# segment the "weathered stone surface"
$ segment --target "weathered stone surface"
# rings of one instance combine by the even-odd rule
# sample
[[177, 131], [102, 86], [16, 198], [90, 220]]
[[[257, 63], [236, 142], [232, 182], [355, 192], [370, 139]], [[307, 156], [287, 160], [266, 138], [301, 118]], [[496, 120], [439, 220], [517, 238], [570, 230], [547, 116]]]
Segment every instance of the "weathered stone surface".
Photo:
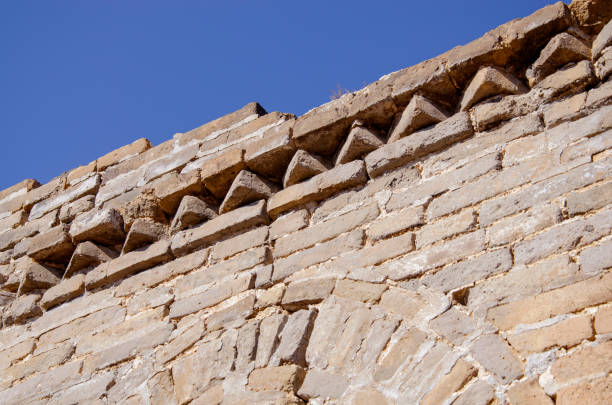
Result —
[[302, 367], [295, 365], [284, 365], [277, 367], [270, 367], [253, 370], [249, 375], [247, 387], [252, 390], [257, 391], [265, 390], [268, 391], [281, 391], [297, 393], [298, 388], [301, 386], [305, 375], [305, 371]]
[[585, 213], [589, 211], [599, 209], [612, 201], [612, 182], [605, 183], [599, 183], [585, 190], [571, 192], [567, 198], [567, 204], [569, 215], [577, 215]]
[[441, 109], [428, 99], [420, 94], [416, 94], [411, 98], [410, 102], [393, 128], [389, 136], [388, 143], [394, 142], [422, 128], [445, 120], [448, 116], [446, 112]]
[[60, 208], [59, 215], [59, 220], [64, 223], [69, 223], [78, 215], [84, 212], [91, 210], [94, 206], [95, 200], [95, 196], [91, 195], [87, 195], [71, 203], [64, 205]]
[[580, 116], [584, 114], [583, 109], [585, 108], [587, 100], [587, 93], [583, 92], [558, 102], [556, 102], [549, 106], [544, 112], [544, 121], [547, 127], [551, 128], [561, 123], [579, 118]]
[[239, 235], [233, 238], [217, 243], [213, 248], [211, 253], [210, 262], [215, 263], [241, 252], [254, 247], [260, 246], [266, 243], [268, 236], [268, 227], [263, 226]]
[[471, 106], [484, 99], [501, 94], [515, 94], [527, 92], [525, 86], [517, 79], [510, 74], [499, 68], [493, 67], [482, 67], [474, 77], [464, 92], [460, 107], [462, 111], [468, 110]]
[[315, 304], [323, 300], [329, 296], [336, 283], [336, 278], [327, 277], [326, 278], [322, 278], [299, 280], [290, 283], [282, 299], [281, 305], [291, 311], [306, 307], [311, 304]]
[[590, 246], [582, 251], [579, 256], [579, 262], [584, 273], [588, 275], [593, 275], [597, 274], [603, 270], [612, 267], [612, 239], [601, 243], [601, 244]]
[[393, 344], [390, 348], [380, 360], [374, 374], [374, 380], [378, 382], [384, 381], [389, 379], [393, 376], [404, 361], [404, 359], [416, 353], [421, 345], [425, 342], [427, 335], [419, 329], [415, 328], [411, 328], [405, 331], [393, 341]]
[[0, 233], [4, 232], [10, 229], [12, 229], [24, 224], [27, 220], [27, 215], [26, 211], [20, 210], [10, 215], [6, 218], [0, 219]]
[[37, 303], [41, 297], [39, 294], [32, 294], [28, 295], [24, 295], [19, 297], [13, 301], [7, 306], [2, 315], [2, 320], [5, 325], [19, 324], [24, 322], [29, 318], [41, 315], [43, 313]]
[[424, 324], [444, 311], [449, 307], [449, 300], [443, 295], [422, 290], [416, 292], [402, 289], [403, 288], [389, 288], [382, 296], [381, 300], [379, 305], [387, 311], [393, 313], [397, 314], [417, 324]]
[[554, 403], [551, 398], [547, 396], [543, 389], [539, 385], [536, 379], [529, 379], [515, 384], [508, 390], [508, 395], [511, 405], [527, 404], [542, 405], [553, 405]]
[[172, 289], [167, 286], [162, 285], [146, 291], [133, 297], [129, 302], [128, 307], [128, 314], [133, 315], [149, 308], [156, 308], [163, 305], [168, 305], [173, 301], [174, 297]]
[[186, 330], [182, 330], [180, 334], [179, 334], [167, 344], [157, 351], [156, 358], [157, 363], [164, 364], [171, 360], [190, 347], [200, 339], [204, 332], [204, 323], [201, 321], [197, 321]]
[[128, 145], [126, 145], [107, 154], [97, 159], [97, 169], [100, 171], [104, 171], [108, 167], [120, 162], [147, 150], [152, 146], [149, 140], [145, 138], [140, 138]]
[[584, 43], [575, 37], [567, 33], [561, 33], [552, 38], [546, 46], [541, 52], [537, 60], [531, 65], [526, 74], [531, 87], [561, 67], [569, 63], [591, 58], [590, 51]]
[[503, 166], [507, 167], [521, 163], [542, 155], [546, 152], [548, 146], [545, 134], [541, 133], [540, 134], [529, 136], [514, 140], [507, 145], [504, 150], [503, 162]]
[[74, 246], [69, 235], [69, 227], [64, 224], [55, 227], [45, 232], [35, 236], [31, 239], [27, 253], [28, 255], [37, 260], [53, 262], [61, 262], [67, 259], [72, 253], [74, 249]]
[[340, 398], [344, 393], [348, 387], [349, 383], [348, 379], [340, 375], [335, 375], [321, 370], [311, 369], [307, 373], [303, 383], [298, 392], [298, 396], [309, 399], [318, 397], [327, 398]]
[[609, 401], [612, 396], [612, 377], [609, 376], [605, 377], [597, 378], [585, 383], [573, 385], [562, 389], [557, 393], [557, 400], [556, 404], [561, 405], [569, 405], [582, 402], [592, 404], [602, 405]]
[[256, 175], [246, 170], [241, 170], [233, 181], [220, 207], [219, 212], [221, 214], [228, 212], [236, 208], [261, 199], [267, 199], [277, 190], [275, 186], [263, 180]]
[[157, 241], [164, 237], [167, 233], [167, 226], [153, 221], [147, 218], [138, 218], [133, 223], [128, 233], [123, 246], [122, 251], [123, 254]]
[[585, 380], [589, 377], [593, 378], [610, 372], [612, 365], [611, 361], [612, 355], [612, 341], [606, 341], [592, 346], [587, 346], [568, 355], [560, 358], [555, 361], [551, 367], [550, 372], [557, 384], [565, 384]]
[[453, 344], [460, 345], [477, 330], [476, 323], [467, 315], [460, 311], [455, 307], [451, 307], [451, 308], [431, 321], [430, 323], [430, 327]]
[[327, 164], [319, 157], [301, 149], [300, 148], [293, 156], [286, 170], [283, 180], [283, 186], [286, 188], [328, 170]]
[[604, 49], [612, 44], [612, 23], [609, 21], [602, 29], [593, 41], [592, 48], [592, 56], [594, 60], [598, 58], [601, 54]]
[[107, 248], [95, 245], [94, 243], [87, 241], [77, 245], [68, 265], [65, 272], [65, 276], [68, 277], [77, 271], [111, 260], [117, 256], [117, 253]]
[[511, 329], [517, 325], [537, 322], [556, 315], [580, 310], [585, 307], [611, 301], [612, 292], [609, 287], [612, 282], [612, 272], [607, 273], [561, 288], [546, 292], [542, 294], [492, 308], [488, 311], [487, 318], [502, 330]]
[[558, 205], [545, 203], [537, 205], [527, 211], [512, 217], [505, 218], [491, 226], [488, 231], [489, 242], [494, 246], [510, 243], [543, 229], [552, 226], [561, 220], [561, 211]]
[[365, 157], [365, 162], [369, 176], [373, 178], [381, 175], [386, 172], [407, 164], [416, 159], [427, 154], [441, 149], [446, 146], [469, 137], [473, 133], [473, 129], [468, 114], [463, 112], [455, 115], [440, 123], [431, 129], [423, 130], [401, 140], [384, 146], [372, 152]]
[[175, 213], [183, 197], [190, 194], [198, 195], [202, 190], [202, 186], [199, 171], [195, 171], [179, 175], [177, 172], [171, 172], [148, 184], [145, 188], [150, 188], [155, 196], [159, 199], [159, 205], [162, 210], [168, 214]]
[[30, 212], [29, 221], [41, 217], [45, 214], [66, 204], [76, 200], [86, 195], [96, 194], [100, 185], [100, 175], [95, 175], [69, 188], [64, 190], [60, 193], [34, 204]]
[[213, 331], [218, 329], [235, 327], [239, 326], [245, 322], [245, 319], [251, 316], [254, 310], [255, 298], [254, 294], [249, 294], [231, 305], [215, 312], [206, 318], [206, 329], [209, 331]]
[[372, 131], [365, 127], [358, 121], [354, 122], [350, 131], [344, 143], [338, 152], [335, 161], [335, 165], [344, 164], [357, 159], [361, 159], [368, 153], [376, 149], [384, 144], [382, 140]]
[[20, 281], [19, 286], [19, 294], [27, 293], [37, 289], [47, 289], [59, 283], [60, 279], [54, 270], [50, 268], [30, 260], [28, 258], [15, 267], [15, 274], [19, 274]]
[[477, 372], [472, 365], [461, 358], [453, 367], [436, 385], [432, 390], [425, 395], [421, 403], [425, 405], [431, 405], [443, 403], [443, 401], [451, 396], [456, 391], [460, 390]]
[[495, 393], [493, 389], [490, 385], [483, 381], [478, 381], [468, 387], [452, 404], [455, 405], [486, 405], [490, 404], [495, 397]]
[[595, 62], [594, 67], [596, 76], [602, 81], [606, 80], [612, 72], [612, 46], [607, 48], [603, 52], [602, 56]]
[[370, 304], [376, 304], [380, 299], [382, 294], [388, 287], [384, 284], [378, 284], [344, 279], [342, 280], [338, 280], [334, 289], [333, 294], [343, 298], [361, 301]]
[[20, 182], [7, 188], [0, 191], [0, 202], [4, 202], [5, 200], [9, 200], [17, 197], [18, 196], [23, 195], [27, 193], [31, 190], [40, 187], [40, 183], [36, 180], [32, 179], [25, 179]]
[[182, 230], [188, 227], [216, 217], [218, 212], [208, 203], [197, 197], [191, 196], [184, 196], [182, 199], [171, 224], [171, 231], [174, 232]]
[[583, 60], [575, 65], [574, 66], [559, 70], [539, 82], [536, 86], [537, 87], [551, 92], [551, 97], [555, 97], [563, 95], [567, 95], [577, 93], [581, 91], [587, 86], [593, 83], [595, 79], [591, 62], [587, 60]]
[[609, 307], [601, 307], [596, 314], [594, 322], [594, 328], [597, 334], [601, 334], [608, 333], [612, 332], [612, 307], [608, 306]]
[[268, 202], [268, 213], [272, 218], [276, 218], [280, 214], [291, 209], [312, 201], [320, 201], [332, 195], [337, 192], [363, 184], [367, 181], [367, 178], [363, 161], [358, 160], [342, 165], [336, 167], [318, 175], [302, 183], [291, 186], [280, 191], [271, 197]]
[[266, 206], [266, 202], [263, 200], [244, 207], [239, 208], [210, 220], [197, 227], [179, 232], [172, 237], [172, 251], [174, 255], [179, 256], [183, 255], [191, 251], [208, 246], [217, 240], [242, 230], [259, 225], [263, 225], [268, 223], [268, 217], [265, 212]]
[[231, 149], [205, 162], [201, 168], [201, 179], [205, 186], [213, 195], [219, 199], [223, 198], [229, 189], [233, 180], [240, 171], [246, 168], [246, 164], [244, 160], [244, 149]]
[[274, 365], [290, 363], [305, 366], [305, 356], [308, 343], [317, 313], [314, 309], [303, 309], [293, 313], [289, 316], [285, 325], [280, 335], [280, 342], [274, 354], [270, 364]]
[[475, 359], [504, 382], [511, 381], [519, 377], [523, 374], [523, 368], [522, 364], [513, 354], [509, 347], [499, 335], [489, 334], [478, 338], [471, 346], [471, 351]]
[[450, 216], [424, 226], [416, 233], [416, 248], [419, 249], [423, 247], [468, 231], [474, 228], [476, 224], [475, 212], [470, 209], [466, 209], [455, 215]]
[[97, 267], [87, 273], [85, 283], [88, 290], [96, 288], [100, 286], [123, 278], [134, 273], [154, 266], [170, 258], [170, 242], [162, 240], [151, 245], [144, 249], [133, 251], [110, 261], [102, 263]]
[[130, 228], [135, 220], [139, 218], [148, 218], [161, 223], [166, 222], [166, 218], [159, 204], [159, 198], [155, 196], [151, 190], [144, 189], [134, 199], [130, 199], [129, 202], [123, 205], [120, 210], [123, 218], [125, 231], [129, 231]]
[[279, 335], [286, 323], [288, 317], [284, 314], [272, 314], [262, 320], [260, 324], [257, 351], [255, 358], [255, 367], [258, 368], [265, 367], [268, 363], [271, 356], [276, 349], [280, 339]]
[[74, 347], [72, 343], [68, 342], [48, 351], [31, 357], [25, 361], [14, 365], [0, 373], [0, 378], [4, 384], [19, 380], [32, 374], [35, 372], [43, 372], [52, 367], [62, 364], [71, 357], [74, 351]]
[[74, 243], [77, 243], [89, 240], [109, 245], [117, 244], [122, 242], [125, 235], [123, 231], [123, 220], [121, 214], [116, 210], [111, 208], [109, 209], [93, 210], [80, 215], [74, 220], [70, 226], [70, 235]]
[[308, 225], [310, 215], [307, 209], [300, 209], [281, 216], [271, 223], [270, 228], [270, 239], [275, 240], [281, 237], [304, 228]]
[[280, 183], [286, 168], [295, 152], [295, 147], [291, 139], [292, 129], [295, 123], [295, 119], [291, 119], [279, 125], [266, 130], [260, 139], [250, 143], [246, 146], [245, 155], [245, 160], [248, 167], [253, 172]]
[[424, 224], [424, 211], [423, 206], [417, 206], [415, 207], [411, 207], [405, 210], [393, 212], [387, 216], [379, 218], [371, 223], [366, 232], [367, 236], [374, 241], [392, 236], [408, 229]]

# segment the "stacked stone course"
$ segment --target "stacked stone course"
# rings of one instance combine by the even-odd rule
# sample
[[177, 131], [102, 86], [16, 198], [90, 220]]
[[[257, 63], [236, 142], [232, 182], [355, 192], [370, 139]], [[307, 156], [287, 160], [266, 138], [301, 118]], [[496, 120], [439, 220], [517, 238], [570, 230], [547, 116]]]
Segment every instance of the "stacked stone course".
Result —
[[433, 59], [386, 76], [357, 92], [346, 94], [299, 117], [277, 112], [267, 113], [257, 102], [154, 147], [143, 138], [43, 184], [29, 179], [0, 192], [0, 403], [6, 404], [454, 404], [609, 404], [612, 397], [612, 44], [612, 6], [605, 1], [576, 0], [568, 6], [560, 2], [503, 25], [476, 40]]

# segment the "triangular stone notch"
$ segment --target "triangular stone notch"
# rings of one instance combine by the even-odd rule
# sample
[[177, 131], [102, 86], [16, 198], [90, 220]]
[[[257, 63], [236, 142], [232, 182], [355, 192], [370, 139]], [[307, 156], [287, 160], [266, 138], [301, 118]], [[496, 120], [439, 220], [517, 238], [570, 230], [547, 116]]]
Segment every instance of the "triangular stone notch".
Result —
[[87, 241], [79, 244], [76, 248], [65, 271], [64, 278], [68, 278], [74, 273], [85, 268], [105, 262], [117, 257], [117, 253], [110, 249], [97, 245], [90, 241]]
[[376, 149], [385, 143], [374, 133], [364, 126], [364, 124], [358, 120], [352, 123], [351, 129], [347, 138], [337, 155], [335, 162], [335, 165], [343, 164], [361, 158], [366, 154]]
[[241, 170], [234, 180], [225, 198], [220, 207], [220, 214], [230, 211], [238, 207], [249, 203], [255, 201], [269, 198], [273, 193], [277, 191], [276, 187], [263, 180], [253, 173], [247, 170]]
[[531, 86], [533, 86], [546, 77], [565, 65], [572, 62], [577, 62], [591, 57], [591, 51], [584, 43], [575, 37], [567, 33], [561, 33], [552, 38], [541, 52], [538, 58], [526, 72], [526, 76]]
[[519, 94], [527, 91], [526, 87], [516, 78], [508, 73], [497, 67], [483, 67], [476, 74], [465, 91], [461, 103], [461, 111], [465, 111], [478, 102], [482, 100], [496, 95], [505, 94]]
[[303, 150], [298, 150], [294, 155], [290, 163], [285, 174], [283, 184], [285, 188], [292, 185], [326, 171], [329, 169], [321, 158]]
[[438, 123], [446, 119], [449, 115], [428, 99], [420, 94], [415, 94], [402, 114], [399, 120], [392, 130], [387, 143], [394, 142], [414, 132], [419, 129]]
[[145, 245], [153, 243], [161, 239], [167, 232], [167, 225], [165, 225], [147, 218], [139, 218], [134, 221], [127, 236], [122, 251], [122, 255]]
[[216, 210], [213, 206], [197, 197], [191, 196], [184, 196], [174, 217], [171, 224], [171, 232], [174, 232], [182, 230], [190, 226], [198, 224], [206, 220], [209, 220], [217, 216]]

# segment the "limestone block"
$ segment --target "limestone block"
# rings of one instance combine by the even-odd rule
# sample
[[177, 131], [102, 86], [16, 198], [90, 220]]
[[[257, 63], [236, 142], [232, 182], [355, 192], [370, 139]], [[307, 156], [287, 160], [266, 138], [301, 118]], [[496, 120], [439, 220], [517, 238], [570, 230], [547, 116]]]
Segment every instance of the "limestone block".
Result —
[[40, 302], [41, 307], [46, 310], [72, 299], [80, 295], [84, 292], [85, 288], [84, 283], [86, 277], [82, 274], [78, 274], [70, 278], [63, 280], [58, 284], [45, 291]]
[[612, 306], [606, 307], [601, 307], [596, 314], [594, 322], [594, 327], [597, 334], [603, 334], [612, 332]]
[[95, 196], [91, 195], [87, 195], [69, 204], [64, 205], [60, 208], [59, 215], [59, 220], [63, 223], [70, 223], [78, 215], [87, 211], [91, 210], [94, 206], [95, 200]]
[[612, 377], [608, 376], [591, 380], [582, 384], [577, 384], [561, 389], [557, 394], [557, 400], [556, 404], [561, 405], [569, 405], [582, 402], [592, 404], [605, 404], [612, 396]]
[[15, 299], [7, 306], [2, 315], [3, 324], [9, 326], [15, 324], [19, 324], [23, 323], [28, 319], [42, 314], [41, 308], [37, 305], [41, 297], [39, 294], [31, 294], [29, 295], [23, 295]]
[[171, 172], [150, 183], [146, 187], [151, 189], [153, 193], [159, 200], [159, 206], [164, 212], [171, 215], [175, 213], [183, 197], [187, 195], [198, 195], [202, 190], [202, 186], [200, 176], [198, 170], [180, 175], [176, 172]]
[[201, 179], [205, 186], [216, 198], [221, 199], [225, 196], [230, 187], [233, 180], [240, 171], [246, 168], [246, 164], [244, 160], [244, 149], [230, 149], [205, 162], [201, 168]]
[[459, 391], [478, 371], [470, 364], [461, 358], [446, 375], [442, 377], [435, 387], [424, 396], [421, 403], [424, 405], [433, 405], [443, 403], [445, 399], [449, 398], [455, 391]]
[[234, 179], [219, 209], [220, 214], [230, 211], [236, 208], [258, 200], [269, 198], [277, 189], [275, 186], [263, 180], [256, 175], [246, 170], [241, 170]]
[[439, 123], [447, 118], [448, 114], [427, 98], [419, 94], [415, 94], [411, 99], [410, 102], [391, 131], [388, 141], [388, 143], [394, 142], [422, 128]]
[[340, 140], [344, 134], [349, 125], [346, 120], [348, 113], [348, 107], [345, 99], [351, 98], [352, 94], [344, 96], [311, 110], [302, 116], [298, 117], [293, 128], [292, 138], [296, 146], [301, 149], [314, 153], [324, 155], [331, 155], [336, 149]]
[[261, 139], [251, 142], [246, 146], [245, 153], [245, 160], [248, 167], [252, 172], [279, 183], [282, 182], [282, 177], [291, 159], [295, 152], [295, 147], [291, 138], [292, 129], [295, 123], [295, 119], [291, 119], [277, 126], [275, 126], [265, 131]]
[[487, 369], [493, 373], [504, 382], [508, 382], [518, 378], [523, 375], [523, 365], [514, 355], [508, 346], [500, 336], [494, 334], [490, 334], [479, 337], [471, 346], [471, 352], [476, 360]]
[[319, 157], [301, 149], [300, 148], [293, 156], [287, 168], [283, 181], [283, 186], [286, 188], [328, 170], [327, 164]]
[[489, 97], [501, 94], [516, 94], [523, 93], [527, 91], [526, 87], [515, 77], [499, 68], [495, 67], [483, 67], [478, 72], [465, 90], [461, 103], [461, 111], [465, 111], [478, 102]]
[[311, 304], [315, 304], [327, 298], [330, 294], [335, 285], [336, 279], [331, 277], [327, 277], [323, 278], [298, 280], [289, 284], [281, 302], [282, 306], [291, 311], [307, 307]]
[[97, 159], [97, 169], [103, 172], [106, 168], [147, 150], [152, 146], [149, 140], [145, 138], [140, 138], [130, 144], [121, 147]]
[[182, 230], [190, 226], [195, 225], [204, 221], [209, 220], [217, 216], [216, 210], [208, 203], [197, 197], [187, 195], [183, 197], [171, 224], [171, 231], [174, 232]]
[[509, 389], [508, 394], [510, 402], [513, 405], [525, 404], [528, 403], [540, 405], [553, 405], [554, 403], [552, 399], [548, 397], [542, 388], [538, 383], [537, 379], [530, 379], [515, 384]]
[[467, 315], [460, 311], [456, 307], [452, 307], [434, 319], [430, 323], [430, 327], [449, 341], [456, 345], [460, 345], [464, 343], [466, 339], [470, 337], [477, 329], [476, 323]]
[[305, 355], [309, 340], [317, 313], [312, 309], [303, 309], [293, 313], [289, 316], [285, 325], [280, 335], [280, 342], [271, 360], [271, 364], [276, 365], [290, 363], [305, 366]]
[[120, 209], [123, 218], [125, 231], [128, 232], [134, 221], [139, 218], [149, 218], [156, 222], [164, 223], [166, 222], [166, 218], [160, 206], [159, 198], [154, 195], [151, 190], [143, 190], [138, 196], [122, 206], [121, 211]]
[[255, 298], [254, 293], [246, 296], [229, 306], [215, 312], [206, 318], [206, 330], [211, 331], [224, 328], [237, 327], [244, 323], [246, 318], [252, 315], [255, 302]]
[[346, 299], [356, 300], [373, 305], [379, 301], [381, 296], [387, 287], [385, 284], [378, 284], [360, 281], [345, 279], [338, 280], [334, 289], [333, 294]]
[[486, 405], [490, 404], [495, 397], [495, 391], [490, 385], [483, 381], [478, 381], [469, 386], [453, 403], [453, 405]]
[[601, 58], [597, 59], [594, 65], [596, 75], [601, 81], [605, 81], [612, 72], [612, 46], [604, 49]]
[[536, 87], [550, 92], [552, 97], [556, 97], [578, 93], [594, 82], [595, 78], [591, 61], [583, 60], [573, 66], [558, 70], [536, 84]]
[[161, 224], [153, 221], [147, 218], [138, 218], [132, 224], [125, 240], [122, 250], [122, 254], [129, 252], [149, 244], [156, 242], [162, 238], [167, 234], [168, 225]]
[[74, 250], [74, 246], [69, 235], [69, 227], [64, 224], [54, 227], [47, 231], [33, 237], [30, 242], [27, 254], [36, 260], [52, 262], [61, 262], [68, 259]]
[[349, 381], [346, 377], [339, 375], [335, 375], [328, 372], [315, 369], [310, 369], [306, 374], [304, 381], [298, 392], [299, 397], [308, 399], [320, 397], [325, 398], [341, 398], [348, 387]]
[[29, 221], [41, 217], [45, 214], [66, 204], [76, 200], [86, 195], [96, 194], [100, 185], [100, 175], [95, 175], [73, 186], [62, 191], [62, 192], [34, 204], [30, 212]]
[[341, 165], [357, 159], [361, 159], [368, 153], [376, 149], [384, 144], [382, 140], [372, 131], [362, 125], [360, 121], [354, 122], [350, 131], [344, 143], [338, 152], [335, 161], [335, 166]]
[[253, 370], [249, 375], [247, 387], [252, 390], [257, 391], [265, 390], [266, 391], [282, 391], [296, 393], [298, 389], [302, 384], [305, 375], [305, 371], [302, 367], [295, 365], [282, 365], [284, 366], [262, 368]]
[[54, 286], [60, 282], [60, 280], [55, 271], [48, 267], [42, 265], [33, 261], [27, 260], [15, 270], [21, 275], [21, 280], [19, 286], [19, 294], [27, 293], [37, 289], [46, 289]]
[[77, 245], [75, 250], [66, 269], [65, 277], [71, 276], [74, 272], [114, 259], [118, 254], [112, 250], [102, 246], [98, 246], [89, 241], [86, 241]]
[[584, 347], [556, 360], [551, 367], [550, 372], [554, 379], [555, 383], [562, 385], [569, 383], [587, 380], [589, 377], [593, 378], [610, 372], [612, 365], [611, 361], [612, 355], [612, 341], [605, 341], [597, 345]]
[[601, 54], [604, 49], [612, 44], [612, 20], [605, 25], [594, 40], [592, 46], [592, 57], [595, 61]]
[[113, 245], [122, 242], [125, 236], [123, 229], [123, 219], [120, 213], [116, 210], [112, 208], [102, 208], [104, 209], [93, 210], [80, 215], [74, 220], [70, 226], [70, 236], [75, 244], [81, 242], [88, 240], [108, 245]]

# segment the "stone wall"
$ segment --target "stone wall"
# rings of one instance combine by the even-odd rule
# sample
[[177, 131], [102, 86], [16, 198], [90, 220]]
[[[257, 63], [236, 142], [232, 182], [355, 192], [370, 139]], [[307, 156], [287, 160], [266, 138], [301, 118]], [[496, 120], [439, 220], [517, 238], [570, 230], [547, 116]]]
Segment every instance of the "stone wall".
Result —
[[433, 59], [386, 76], [363, 89], [316, 108], [301, 116], [265, 111], [257, 102], [154, 147], [143, 138], [41, 185], [30, 179], [0, 192], [0, 403], [5, 404], [430, 404], [609, 404], [612, 397], [612, 86], [612, 28], [610, 3], [582, 0], [567, 6], [560, 2], [503, 25], [476, 40]]

